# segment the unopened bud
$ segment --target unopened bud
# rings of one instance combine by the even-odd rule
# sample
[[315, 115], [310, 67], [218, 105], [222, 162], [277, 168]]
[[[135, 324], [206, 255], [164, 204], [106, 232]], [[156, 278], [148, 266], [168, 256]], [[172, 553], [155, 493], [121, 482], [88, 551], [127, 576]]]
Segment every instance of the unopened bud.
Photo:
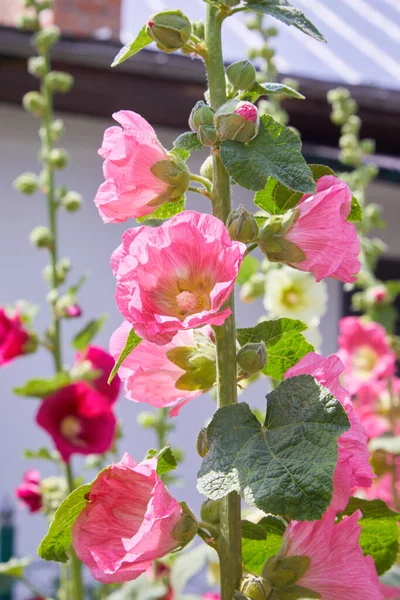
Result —
[[209, 147], [213, 146], [218, 140], [218, 136], [215, 127], [212, 125], [203, 125], [199, 127], [197, 132], [197, 136], [202, 145]]
[[238, 376], [242, 379], [246, 379], [262, 370], [265, 366], [267, 361], [267, 350], [264, 342], [262, 341], [258, 343], [249, 343], [240, 348], [237, 354]]
[[344, 124], [342, 129], [343, 133], [349, 133], [357, 135], [359, 133], [361, 126], [361, 120], [359, 116], [357, 115], [353, 115], [348, 118], [348, 119], [346, 123]]
[[253, 575], [246, 575], [242, 580], [240, 586], [240, 591], [250, 600], [267, 600], [269, 596], [272, 591], [272, 587], [267, 580], [262, 577], [258, 577]]
[[50, 128], [50, 133], [51, 139], [53, 142], [58, 141], [64, 132], [64, 123], [62, 119], [56, 119], [51, 123]]
[[52, 92], [67, 93], [71, 88], [74, 82], [74, 78], [68, 73], [60, 71], [52, 71], [46, 75], [45, 80], [47, 85]]
[[36, 174], [28, 172], [26, 172], [15, 179], [13, 183], [14, 188], [20, 192], [24, 194], [29, 195], [33, 194], [38, 188], [38, 178]]
[[204, 39], [205, 33], [205, 29], [204, 22], [200, 20], [192, 22], [192, 31], [194, 35], [195, 35], [202, 40]]
[[258, 226], [254, 217], [250, 212], [245, 209], [243, 205], [240, 205], [237, 209], [233, 210], [228, 217], [226, 224], [229, 234], [232, 240], [242, 242], [246, 244], [254, 241], [258, 238], [259, 230]]
[[28, 59], [28, 72], [32, 75], [36, 77], [43, 77], [46, 73], [47, 68], [45, 59], [41, 56], [35, 56]]
[[214, 118], [215, 112], [209, 105], [202, 101], [198, 101], [191, 111], [189, 118], [189, 125], [192, 130], [197, 132], [200, 126], [208, 125], [214, 126]]
[[148, 428], [153, 428], [156, 423], [156, 417], [154, 413], [148, 412], [140, 412], [137, 416], [137, 421], [140, 426], [147, 429]]
[[53, 45], [59, 40], [61, 33], [60, 28], [55, 25], [48, 25], [43, 29], [36, 34], [34, 40], [34, 44], [39, 53], [43, 54], [45, 52]]
[[207, 158], [203, 163], [200, 168], [200, 175], [210, 180], [211, 182], [213, 179], [213, 159], [211, 155], [207, 157]]
[[208, 441], [207, 430], [206, 428], [202, 428], [199, 433], [198, 436], [196, 446], [196, 450], [198, 455], [202, 458], [203, 458], [207, 455], [209, 450]]
[[376, 146], [375, 140], [366, 138], [366, 139], [361, 140], [360, 145], [361, 148], [365, 154], [372, 154], [375, 152]]
[[46, 104], [44, 98], [40, 93], [35, 91], [32, 91], [25, 94], [22, 102], [25, 109], [30, 113], [35, 116], [43, 116], [45, 109]]
[[83, 200], [82, 196], [78, 193], [73, 191], [68, 191], [63, 197], [61, 201], [61, 205], [69, 212], [76, 212], [81, 208]]
[[252, 63], [248, 60], [244, 60], [230, 64], [226, 70], [226, 74], [229, 81], [235, 89], [240, 90], [248, 90], [252, 85], [255, 81], [256, 77], [256, 72], [255, 68]]
[[53, 237], [51, 232], [49, 228], [45, 226], [36, 226], [32, 231], [30, 235], [30, 240], [33, 245], [39, 248], [50, 248], [53, 243]]
[[243, 302], [248, 303], [252, 302], [258, 298], [264, 296], [265, 292], [265, 287], [266, 281], [264, 273], [254, 273], [242, 286], [240, 292], [240, 298]]
[[38, 18], [35, 16], [21, 15], [17, 17], [16, 21], [16, 25], [17, 29], [25, 30], [30, 31], [36, 31], [39, 29], [40, 25]]
[[51, 166], [56, 169], [64, 169], [68, 162], [68, 153], [63, 149], [57, 148], [53, 148], [50, 153], [48, 159]]
[[215, 117], [215, 123], [218, 135], [221, 140], [230, 140], [244, 143], [248, 142], [258, 134], [259, 120], [257, 109], [252, 103], [244, 101], [231, 100], [220, 107], [217, 111]]
[[366, 293], [367, 298], [371, 304], [383, 304], [388, 298], [388, 292], [385, 286], [383, 285], [378, 285], [368, 289]]
[[208, 523], [213, 524], [218, 524], [220, 521], [220, 513], [221, 509], [220, 505], [220, 501], [206, 500], [202, 505], [200, 511], [200, 515], [202, 520]]
[[147, 24], [147, 32], [157, 44], [159, 48], [168, 53], [178, 50], [187, 44], [190, 38], [191, 32], [191, 24], [188, 18], [179, 10], [167, 10], [153, 15], [149, 20]]

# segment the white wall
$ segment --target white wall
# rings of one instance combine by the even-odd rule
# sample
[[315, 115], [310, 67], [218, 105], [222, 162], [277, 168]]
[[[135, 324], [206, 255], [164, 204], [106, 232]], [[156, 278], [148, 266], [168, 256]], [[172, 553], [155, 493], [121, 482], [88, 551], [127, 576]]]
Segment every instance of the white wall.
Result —
[[[110, 253], [120, 244], [120, 236], [127, 226], [104, 225], [98, 215], [92, 200], [101, 181], [101, 161], [96, 152], [101, 142], [103, 131], [110, 123], [105, 120], [65, 116], [67, 132], [63, 143], [72, 156], [70, 166], [56, 178], [82, 193], [85, 199], [85, 207], [76, 215], [60, 214], [60, 255], [70, 257], [74, 266], [71, 281], [76, 281], [81, 274], [89, 270], [91, 275], [80, 295], [86, 318], [108, 312], [109, 319], [97, 342], [107, 347], [110, 334], [122, 321], [113, 300], [115, 285], [109, 266]], [[10, 303], [21, 297], [42, 305], [47, 288], [39, 273], [46, 263], [46, 253], [32, 248], [27, 237], [34, 226], [46, 223], [44, 199], [40, 196], [24, 197], [11, 188], [12, 180], [23, 171], [37, 171], [36, 153], [38, 149], [37, 122], [18, 108], [1, 105], [0, 110], [0, 196], [1, 200], [0, 269], [0, 305]], [[18, 360], [0, 371], [0, 453], [1, 459], [0, 500], [7, 497], [13, 502], [13, 493], [28, 465], [21, 457], [24, 448], [38, 449], [42, 445], [49, 445], [48, 436], [34, 425], [34, 418], [38, 405], [36, 400], [13, 397], [11, 390], [33, 376], [50, 376], [52, 372], [51, 360], [42, 350], [34, 356]], [[186, 487], [177, 489], [176, 496], [198, 509], [201, 499], [195, 490], [196, 477], [199, 461], [194, 449], [198, 431], [214, 410], [213, 400], [203, 395], [187, 406], [176, 420], [177, 429], [173, 436], [173, 443], [186, 449], [186, 460], [180, 471], [186, 481]], [[155, 444], [152, 436], [139, 428], [135, 420], [140, 409], [146, 409], [121, 398], [116, 412], [124, 421], [125, 438], [120, 452], [127, 450], [139, 461], [147, 449]], [[29, 515], [18, 507], [16, 519], [18, 529], [17, 550], [19, 554], [34, 554], [45, 528], [42, 517]], [[334, 352], [336, 344], [337, 322], [340, 315], [340, 286], [335, 282], [329, 282], [329, 310], [322, 327], [325, 339], [324, 353]], [[239, 323], [243, 326], [253, 325], [262, 313], [262, 302], [252, 305], [239, 305]], [[72, 364], [73, 353], [67, 342], [71, 336], [81, 325], [82, 321], [66, 323], [63, 327], [63, 348], [64, 362]], [[264, 405], [265, 382], [256, 384], [245, 398], [253, 404]], [[196, 195], [190, 199], [189, 207], [207, 211], [207, 201]], [[240, 193], [237, 187], [234, 191], [234, 201], [236, 205], [241, 202], [251, 206], [251, 194]], [[167, 148], [175, 137], [172, 131], [163, 130], [158, 133]], [[43, 330], [47, 321], [47, 307], [44, 306], [37, 320], [38, 329]], [[37, 465], [44, 474], [53, 474], [53, 467], [43, 462]], [[191, 170], [199, 169], [202, 158], [195, 155]], [[392, 203], [391, 190], [384, 189]]]

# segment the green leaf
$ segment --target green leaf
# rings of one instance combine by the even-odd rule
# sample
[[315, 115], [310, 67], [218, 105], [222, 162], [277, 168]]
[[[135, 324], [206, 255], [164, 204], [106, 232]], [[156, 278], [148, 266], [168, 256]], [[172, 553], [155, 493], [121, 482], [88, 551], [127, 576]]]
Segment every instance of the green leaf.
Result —
[[72, 345], [76, 350], [82, 351], [86, 349], [93, 339], [101, 330], [107, 318], [106, 313], [97, 319], [89, 321], [81, 331], [76, 334], [72, 341]]
[[355, 196], [352, 197], [351, 209], [350, 213], [347, 219], [350, 222], [361, 222], [363, 219], [363, 210], [361, 205]]
[[311, 351], [313, 351], [313, 346], [307, 342], [302, 333], [308, 328], [303, 322], [287, 318], [282, 318], [277, 320], [265, 321], [252, 328], [240, 328], [237, 332], [237, 338], [241, 346], [247, 343], [259, 342], [264, 341], [267, 348], [267, 363], [263, 370], [264, 374], [279, 380], [283, 380], [285, 372]]
[[132, 56], [140, 51], [152, 42], [153, 40], [147, 32], [147, 28], [145, 24], [139, 32], [135, 40], [125, 45], [119, 52], [115, 58], [111, 65], [113, 68], [117, 66]]
[[225, 168], [236, 183], [248, 189], [257, 191], [264, 188], [269, 177], [273, 177], [291, 189], [304, 193], [315, 193], [315, 184], [310, 169], [301, 153], [301, 142], [299, 138], [292, 130], [275, 120], [270, 115], [263, 115], [260, 121], [260, 128], [257, 137], [247, 144], [231, 141], [222, 142], [220, 149], [220, 157]]
[[181, 213], [185, 208], [185, 197], [183, 197], [177, 201], [173, 202], [167, 202], [158, 207], [153, 213], [137, 218], [137, 223], [146, 223], [151, 220], [157, 220], [160, 222], [157, 225], [177, 214]]
[[251, 255], [247, 255], [243, 260], [239, 273], [237, 277], [236, 282], [240, 285], [245, 284], [251, 277], [253, 275], [257, 273], [259, 268], [259, 261]]
[[158, 451], [155, 449], [150, 449], [146, 454], [146, 459], [150, 459], [156, 456], [157, 458], [157, 466], [156, 470], [158, 475], [160, 476], [177, 468], [177, 462], [175, 457], [170, 447], [168, 446]]
[[288, 0], [248, 0], [247, 5], [248, 9], [263, 14], [271, 15], [287, 25], [292, 25], [306, 34], [322, 42], [326, 42], [324, 37], [308, 18], [307, 19], [303, 12], [288, 2]]
[[203, 146], [198, 139], [196, 132], [186, 132], [178, 136], [173, 143], [173, 147], [188, 151], [190, 155], [192, 152], [202, 150]]
[[385, 285], [390, 295], [396, 296], [395, 297], [400, 295], [400, 280], [389, 280], [385, 282]]
[[342, 514], [345, 515], [351, 515], [357, 510], [361, 510], [363, 516], [360, 518], [359, 523], [362, 529], [359, 542], [364, 554], [369, 555], [373, 558], [378, 574], [381, 575], [391, 568], [396, 561], [399, 550], [399, 531], [400, 513], [394, 512], [381, 500], [374, 500], [370, 501], [352, 497], [346, 509]]
[[88, 496], [92, 484], [84, 484], [73, 491], [61, 504], [55, 513], [53, 520], [46, 535], [39, 546], [38, 551], [39, 556], [44, 560], [60, 562], [65, 562], [69, 559], [67, 554], [72, 542], [72, 527], [75, 521], [85, 507], [88, 501]]
[[233, 491], [239, 492], [246, 502], [264, 511], [298, 520], [313, 520], [320, 519], [330, 504], [333, 487], [332, 480], [338, 457], [337, 438], [350, 427], [348, 419], [342, 406], [327, 389], [322, 386], [311, 376], [301, 375], [282, 382], [279, 387], [267, 396], [267, 409], [265, 422], [263, 427], [245, 403], [223, 407], [216, 412], [207, 430], [207, 435], [210, 449], [203, 461], [198, 477], [198, 490], [212, 500], [218, 500]]
[[50, 379], [34, 379], [28, 380], [24, 386], [15, 388], [13, 390], [14, 394], [21, 396], [25, 396], [39, 398], [43, 398], [51, 394], [61, 388], [67, 385], [71, 382], [71, 378], [69, 374], [65, 372], [61, 372]]
[[132, 328], [127, 338], [125, 346], [120, 355], [113, 368], [109, 377], [108, 382], [110, 384], [114, 378], [123, 362], [128, 356], [138, 345], [141, 341], [141, 337], [137, 336], [133, 328]]
[[54, 462], [58, 462], [60, 457], [57, 451], [51, 451], [43, 447], [36, 451], [33, 451], [29, 449], [24, 450], [23, 455], [25, 459], [34, 459], [49, 460]]
[[386, 329], [387, 333], [391, 334], [395, 334], [395, 327], [398, 317], [398, 313], [396, 307], [392, 305], [386, 306], [375, 305], [368, 309], [368, 316], [374, 321], [382, 325]]
[[[281, 184], [274, 178], [270, 177], [264, 189], [257, 192], [254, 201], [257, 206], [269, 213], [273, 215], [278, 214], [283, 214], [290, 209], [297, 205], [303, 195], [301, 192], [296, 192]], [[328, 175], [335, 175], [334, 171], [328, 167], [321, 165], [313, 164], [309, 165], [315, 182], [323, 176]]]
[[15, 558], [11, 558], [8, 562], [0, 563], [0, 576], [4, 576], [11, 577], [19, 579], [23, 578], [25, 568], [31, 564], [32, 559], [28, 557], [26, 557], [19, 559]]
[[257, 525], [263, 532], [263, 539], [258, 539], [243, 536], [243, 526], [242, 529], [242, 555], [245, 568], [254, 573], [261, 575], [262, 570], [264, 565], [269, 558], [277, 553], [281, 547], [283, 534], [286, 527], [285, 523], [280, 518], [270, 515], [261, 520]]
[[297, 99], [306, 99], [303, 95], [293, 88], [287, 85], [282, 84], [278, 83], [268, 82], [262, 84], [255, 82], [250, 89], [243, 92], [237, 97], [241, 99], [248, 98], [254, 104], [260, 97], [268, 95], [284, 95], [296, 98]]
[[242, 538], [250, 540], [265, 541], [267, 535], [265, 529], [260, 525], [247, 520], [242, 520], [241, 524]]

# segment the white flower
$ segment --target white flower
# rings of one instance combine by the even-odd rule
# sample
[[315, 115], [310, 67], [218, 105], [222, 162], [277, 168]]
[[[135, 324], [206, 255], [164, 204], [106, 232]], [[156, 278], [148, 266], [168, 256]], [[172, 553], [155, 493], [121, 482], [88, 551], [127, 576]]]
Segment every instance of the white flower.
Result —
[[266, 283], [264, 301], [264, 305], [269, 314], [267, 316], [274, 318], [287, 317], [300, 320], [313, 327], [317, 326], [320, 317], [324, 315], [327, 309], [327, 302], [328, 298], [326, 285], [324, 281], [317, 283], [312, 275], [306, 272], [299, 271], [288, 266], [270, 270], [266, 275]]

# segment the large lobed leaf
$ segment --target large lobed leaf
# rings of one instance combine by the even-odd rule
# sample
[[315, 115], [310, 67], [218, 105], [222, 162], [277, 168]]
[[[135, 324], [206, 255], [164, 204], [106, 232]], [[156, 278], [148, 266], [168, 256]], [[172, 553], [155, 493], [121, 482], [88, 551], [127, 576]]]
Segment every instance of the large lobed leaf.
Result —
[[280, 182], [293, 190], [304, 193], [315, 193], [316, 186], [310, 169], [301, 153], [301, 142], [299, 138], [292, 130], [278, 122], [268, 115], [261, 116], [259, 134], [247, 144], [231, 141], [222, 142], [220, 149], [220, 156], [225, 168], [236, 183], [248, 189], [257, 191], [263, 189], [269, 177], [273, 177]]
[[315, 520], [321, 518], [330, 503], [333, 489], [332, 480], [338, 457], [337, 438], [349, 428], [349, 421], [343, 408], [330, 392], [309, 375], [302, 375], [286, 380], [267, 396], [267, 412], [263, 427], [245, 403], [223, 407], [216, 412], [207, 430], [207, 435], [210, 449], [203, 461], [198, 477], [198, 490], [212, 500], [217, 500], [236, 490], [248, 503], [266, 512], [299, 520]]

